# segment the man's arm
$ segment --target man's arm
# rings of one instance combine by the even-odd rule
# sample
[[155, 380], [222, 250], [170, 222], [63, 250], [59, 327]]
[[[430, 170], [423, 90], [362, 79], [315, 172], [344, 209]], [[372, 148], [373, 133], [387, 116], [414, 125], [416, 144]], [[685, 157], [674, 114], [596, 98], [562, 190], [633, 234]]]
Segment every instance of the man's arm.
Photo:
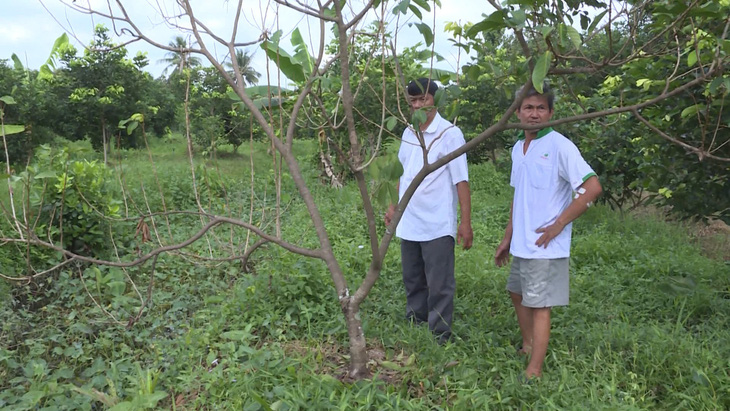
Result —
[[577, 190], [578, 194], [571, 203], [561, 214], [554, 223], [548, 226], [537, 229], [536, 232], [542, 234], [535, 243], [539, 247], [547, 248], [549, 242], [562, 232], [565, 226], [583, 214], [602, 192], [601, 184], [596, 176], [592, 176], [585, 181]]
[[495, 253], [495, 258], [494, 256], [495, 264], [499, 267], [506, 265], [509, 261], [509, 255], [511, 240], [513, 232], [512, 218], [513, 212], [513, 201], [510, 208], [509, 220], [506, 227], [504, 236]]
[[466, 251], [472, 247], [473, 239], [473, 233], [471, 225], [471, 200], [470, 189], [468, 181], [462, 181], [456, 184], [458, 200], [459, 200], [461, 217], [459, 226], [457, 232], [457, 244], [461, 244]]

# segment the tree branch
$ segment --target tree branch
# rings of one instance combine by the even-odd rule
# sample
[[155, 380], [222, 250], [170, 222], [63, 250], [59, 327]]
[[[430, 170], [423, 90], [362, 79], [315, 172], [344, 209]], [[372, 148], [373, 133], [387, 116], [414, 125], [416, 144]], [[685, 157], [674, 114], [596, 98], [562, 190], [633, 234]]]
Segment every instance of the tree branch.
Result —
[[38, 239], [20, 239], [2, 238], [0, 241], [10, 243], [21, 243], [35, 245], [47, 248], [61, 253], [70, 258], [77, 260], [105, 266], [122, 267], [131, 267], [141, 265], [151, 258], [163, 253], [184, 248], [192, 244], [198, 240], [211, 229], [224, 223], [245, 228], [254, 232], [261, 237], [280, 246], [285, 249], [294, 253], [305, 256], [315, 258], [324, 259], [324, 253], [320, 250], [315, 250], [296, 246], [273, 236], [266, 234], [255, 226], [232, 218], [219, 216], [215, 218], [198, 231], [198, 232], [181, 243], [160, 247], [136, 259], [129, 262], [119, 262], [102, 260], [77, 254], [60, 247]]

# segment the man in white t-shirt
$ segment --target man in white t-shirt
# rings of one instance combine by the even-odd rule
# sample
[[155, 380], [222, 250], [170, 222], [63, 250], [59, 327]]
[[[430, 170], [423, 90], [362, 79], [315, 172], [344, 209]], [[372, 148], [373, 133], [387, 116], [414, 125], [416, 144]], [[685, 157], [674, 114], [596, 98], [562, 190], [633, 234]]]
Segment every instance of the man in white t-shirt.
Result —
[[[438, 339], [439, 343], [444, 343], [451, 338], [455, 288], [454, 267], [454, 254], [455, 240], [466, 249], [471, 248], [473, 236], [471, 225], [471, 204], [466, 155], [463, 154], [426, 176], [410, 200], [396, 229], [396, 236], [401, 238], [402, 269], [407, 301], [406, 317], [416, 323], [428, 323], [429, 328]], [[407, 88], [409, 103], [414, 110], [424, 109], [427, 121], [420, 125], [419, 136], [411, 126], [404, 130], [398, 156], [404, 170], [398, 184], [400, 199], [423, 166], [425, 149], [428, 163], [433, 163], [464, 144], [465, 140], [460, 129], [440, 116], [433, 100], [438, 87], [431, 79], [421, 78], [410, 82]], [[396, 206], [391, 205], [384, 220], [388, 226]], [[457, 225], [457, 201], [460, 206], [461, 222]]]
[[[585, 212], [603, 190], [595, 173], [582, 157], [576, 146], [561, 134], [548, 127], [525, 129], [512, 151], [512, 167], [510, 183], [515, 189], [509, 220], [504, 236], [495, 253], [495, 264], [500, 267], [508, 263], [510, 253], [514, 256], [507, 288], [515, 309], [523, 340], [519, 353], [531, 356], [523, 378], [540, 378], [549, 340], [551, 307], [568, 305], [569, 281], [568, 265], [571, 237], [571, 222]], [[542, 95], [531, 87], [525, 94], [516, 113], [522, 125], [535, 125], [548, 122], [553, 114], [554, 95], [546, 83]]]

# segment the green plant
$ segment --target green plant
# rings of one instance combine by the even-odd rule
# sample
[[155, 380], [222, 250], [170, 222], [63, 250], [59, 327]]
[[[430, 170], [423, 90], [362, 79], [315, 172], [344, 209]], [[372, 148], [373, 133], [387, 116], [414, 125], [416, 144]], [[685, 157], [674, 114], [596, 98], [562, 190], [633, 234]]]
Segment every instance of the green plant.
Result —
[[61, 243], [64, 248], [87, 255], [104, 255], [109, 252], [107, 241], [111, 220], [120, 216], [120, 207], [122, 203], [117, 192], [114, 188], [111, 170], [97, 161], [75, 160], [70, 157], [74, 154], [69, 148], [52, 149], [48, 144], [36, 149], [35, 161], [28, 166], [26, 170], [11, 177], [16, 190], [24, 190], [31, 208], [27, 211], [37, 222], [34, 229], [38, 237]]

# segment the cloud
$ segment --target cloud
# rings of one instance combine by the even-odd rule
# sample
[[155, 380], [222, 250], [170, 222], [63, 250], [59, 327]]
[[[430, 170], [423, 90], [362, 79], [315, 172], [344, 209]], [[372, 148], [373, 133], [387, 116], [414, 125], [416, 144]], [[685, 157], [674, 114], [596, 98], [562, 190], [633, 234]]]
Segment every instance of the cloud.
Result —
[[27, 42], [33, 39], [34, 33], [29, 29], [30, 25], [19, 23], [15, 23], [4, 21], [0, 21], [0, 38], [2, 38], [4, 42], [8, 42], [12, 44]]
[[[112, 24], [107, 20], [98, 16], [91, 17], [73, 10], [57, 1], [24, 1], [0, 0], [10, 4], [3, 4], [3, 11], [0, 17], [0, 59], [9, 58], [12, 53], [27, 57], [29, 67], [36, 68], [45, 61], [55, 38], [63, 32], [64, 28], [70, 30], [71, 42], [80, 49], [92, 39], [94, 24], [103, 23], [111, 30]], [[240, 42], [256, 41], [264, 30], [268, 30], [270, 34], [279, 29], [283, 30], [282, 46], [291, 52], [293, 48], [288, 38], [295, 28], [299, 28], [313, 54], [319, 45], [318, 23], [312, 18], [265, 0], [252, 0], [244, 4], [242, 17], [238, 23], [236, 40]], [[469, 59], [462, 53], [458, 61], [456, 57], [458, 50], [451, 43], [443, 29], [446, 21], [477, 22], [482, 19], [481, 13], [491, 13], [491, 8], [485, 0], [460, 0], [424, 13], [423, 21], [429, 25], [433, 24], [437, 51], [449, 61], [437, 65], [452, 71]], [[186, 36], [190, 34], [172, 27], [170, 23], [186, 26], [190, 23], [179, 18], [167, 23], [160, 12], [168, 16], [177, 15], [180, 11], [174, 0], [136, 0], [127, 10], [142, 30], [155, 42], [165, 45], [177, 35]], [[235, 2], [209, 1], [196, 3], [196, 17], [205, 22], [206, 26], [226, 40], [231, 37]], [[397, 45], [399, 50], [423, 40], [419, 32], [413, 27], [408, 27], [406, 23], [418, 21], [414, 16], [395, 16], [390, 7], [384, 11], [390, 29], [394, 29], [395, 21], [399, 21], [399, 39]], [[129, 56], [133, 56], [139, 51], [147, 52], [151, 64], [146, 68], [157, 76], [164, 68], [164, 64], [156, 63], [167, 53], [141, 41], [127, 45]], [[254, 55], [253, 65], [261, 74], [267, 70], [264, 54], [258, 45], [245, 48]], [[227, 49], [210, 38], [206, 38], [205, 43], [216, 58], [221, 61], [229, 54]], [[107, 0], [77, 0], [85, 6], [90, 2], [92, 7], [106, 9]], [[382, 10], [373, 10], [363, 21], [364, 27], [375, 19]], [[329, 24], [325, 36], [325, 44], [333, 40]], [[119, 43], [130, 40], [129, 36], [113, 37], [114, 42]], [[346, 4], [353, 7], [361, 2], [353, 1]]]

